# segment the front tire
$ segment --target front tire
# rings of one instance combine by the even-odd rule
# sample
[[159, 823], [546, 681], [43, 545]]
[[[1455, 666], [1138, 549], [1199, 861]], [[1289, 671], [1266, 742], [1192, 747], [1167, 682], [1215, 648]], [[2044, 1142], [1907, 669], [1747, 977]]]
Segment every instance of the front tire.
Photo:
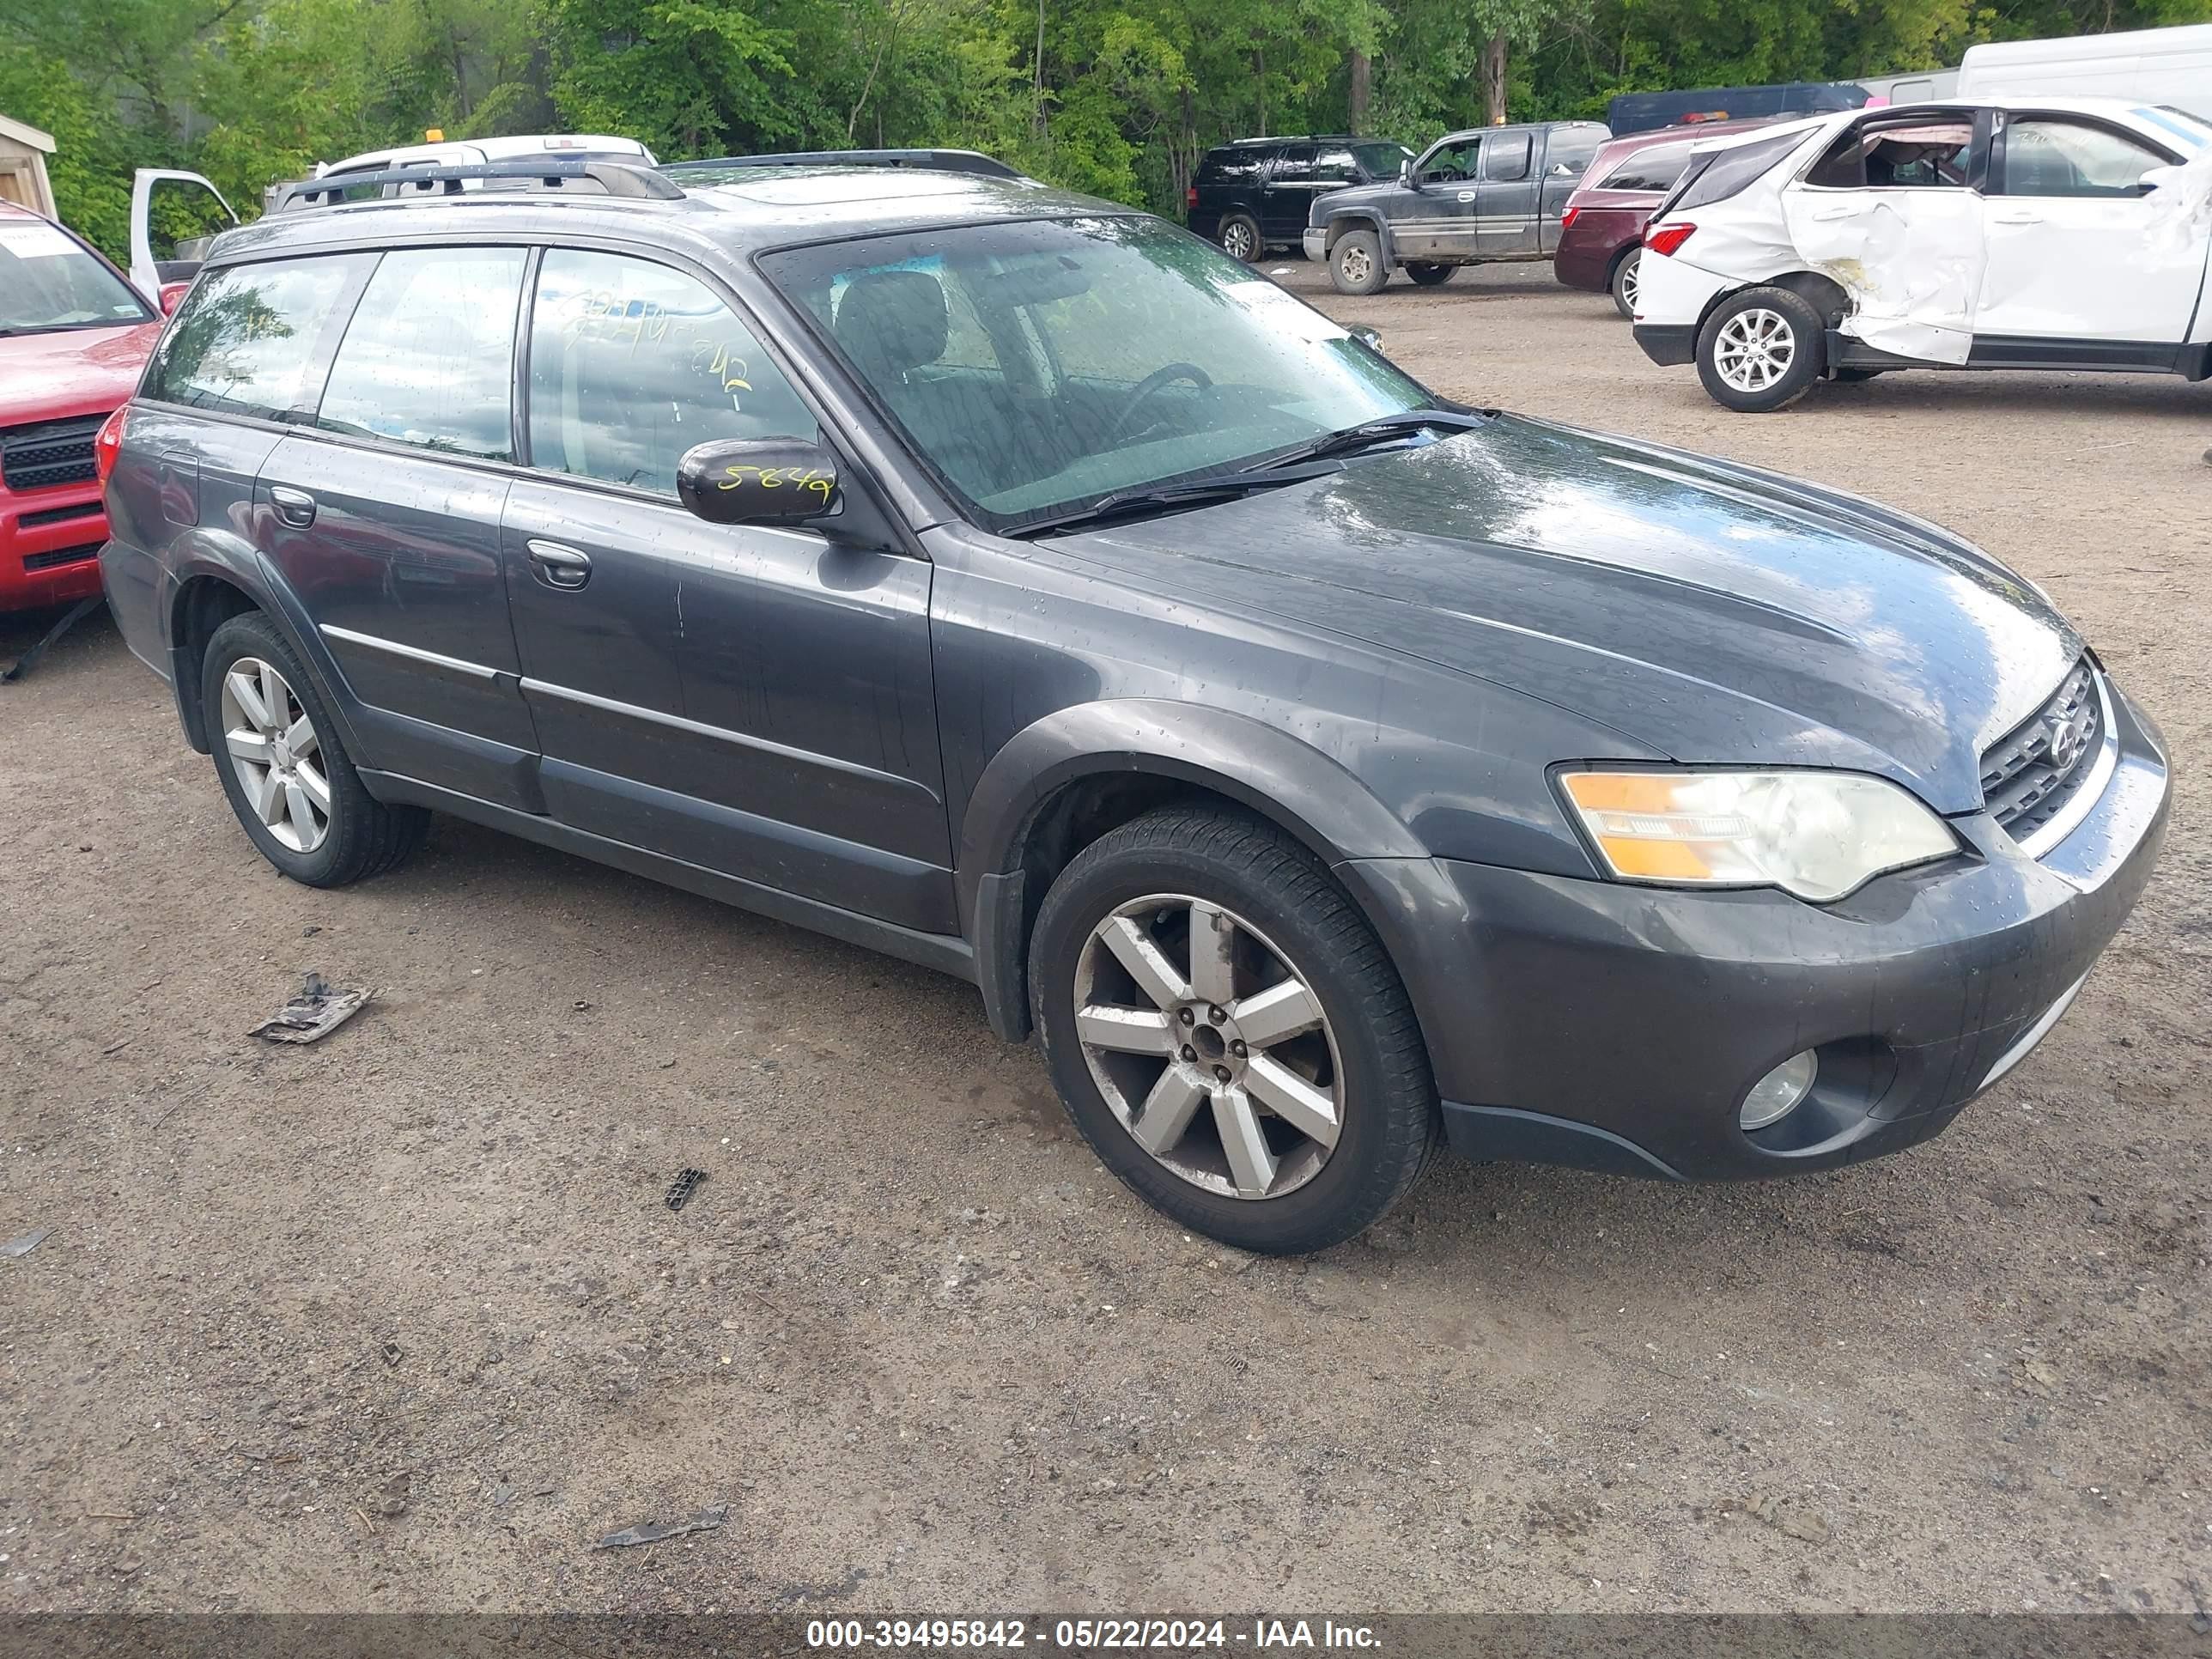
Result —
[[280, 872], [307, 886], [337, 887], [381, 872], [401, 863], [420, 844], [429, 815], [420, 808], [387, 806], [369, 794], [346, 753], [326, 703], [288, 641], [264, 615], [251, 611], [229, 618], [216, 630], [203, 659], [201, 690], [204, 718], [219, 778], [240, 822], [258, 850]]
[[1640, 265], [1643, 251], [1640, 246], [1630, 250], [1614, 266], [1609, 282], [1609, 289], [1617, 310], [1623, 319], [1633, 322], [1637, 299], [1640, 283]]
[[1272, 826], [1222, 807], [1165, 807], [1109, 833], [1077, 855], [1048, 890], [1033, 933], [1029, 969], [1034, 1015], [1056, 1087], [1076, 1124], [1109, 1170], [1154, 1207], [1188, 1227], [1246, 1251], [1285, 1255], [1322, 1249], [1357, 1234], [1387, 1212], [1413, 1185], [1440, 1139], [1440, 1113], [1421, 1035], [1404, 988], [1380, 943], [1321, 860]]
[[1730, 296], [1714, 310], [1699, 332], [1696, 359], [1702, 384], [1715, 400], [1738, 412], [1773, 413], [1803, 397], [1825, 368], [1825, 330], [1822, 318], [1809, 302], [1790, 289], [1759, 286]]
[[1242, 262], [1250, 264], [1259, 262], [1264, 252], [1258, 222], [1243, 212], [1231, 212], [1222, 218], [1218, 228], [1218, 242], [1224, 252]]
[[1332, 284], [1340, 294], [1357, 296], [1371, 295], [1382, 289], [1388, 279], [1377, 236], [1370, 230], [1351, 230], [1341, 234], [1328, 252]]
[[1406, 269], [1409, 277], [1417, 284], [1425, 287], [1438, 287], [1450, 279], [1457, 267], [1450, 264], [1429, 262], [1408, 263]]

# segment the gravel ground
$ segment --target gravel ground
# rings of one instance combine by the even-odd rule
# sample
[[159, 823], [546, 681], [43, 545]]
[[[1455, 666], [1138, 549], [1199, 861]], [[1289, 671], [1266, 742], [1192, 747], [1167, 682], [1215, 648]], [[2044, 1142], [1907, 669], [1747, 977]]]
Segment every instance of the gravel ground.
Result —
[[[0, 1609], [2193, 1609], [2212, 1594], [2207, 1347], [2207, 774], [2205, 446], [2211, 388], [2150, 378], [1909, 374], [1820, 391], [1790, 414], [1737, 417], [1638, 354], [1607, 301], [1508, 267], [1346, 303], [1296, 262], [1283, 282], [1382, 331], [1395, 357], [1448, 393], [1742, 458], [1885, 498], [1959, 528], [2049, 586], [2163, 723], [2184, 764], [2176, 826], [2151, 892], [2057, 1033], [1944, 1139], [1882, 1164], [1778, 1185], [1679, 1190], [1565, 1172], [1447, 1162], [1368, 1240], [1306, 1261], [1242, 1259], [1159, 1221], [1097, 1169], [1060, 1114], [1036, 1054], [993, 1041], [973, 991], [947, 979], [444, 820], [409, 869], [343, 893], [288, 885], [255, 856], [155, 682], [101, 621], [0, 694], [1, 1238], [52, 1228], [33, 1253], [0, 1262]], [[245, 1037], [313, 968], [377, 1000], [322, 1046], [279, 1050]], [[648, 1547], [592, 1552], [602, 1533], [726, 1502], [722, 1528]], [[709, 1177], [680, 1214], [660, 1198], [686, 1165]], [[0, 620], [0, 660], [37, 632]]]

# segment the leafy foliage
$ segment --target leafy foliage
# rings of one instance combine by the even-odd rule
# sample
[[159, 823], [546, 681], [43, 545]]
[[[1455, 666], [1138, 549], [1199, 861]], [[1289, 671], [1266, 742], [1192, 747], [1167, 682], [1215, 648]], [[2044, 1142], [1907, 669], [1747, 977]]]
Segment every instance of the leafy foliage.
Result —
[[1358, 130], [1414, 143], [1486, 118], [1485, 57], [1504, 49], [1504, 106], [1515, 119], [1602, 115], [1607, 99], [1621, 91], [1875, 75], [1951, 64], [1974, 41], [2141, 27], [2212, 19], [2212, 0], [0, 0], [0, 112], [52, 131], [61, 144], [51, 167], [62, 216], [112, 253], [123, 252], [132, 167], [184, 165], [209, 174], [242, 210], [317, 162], [441, 129], [452, 137], [562, 130], [631, 135], [666, 157], [862, 144], [978, 148], [1059, 184], [1176, 212], [1198, 155], [1223, 138], [1283, 131]]

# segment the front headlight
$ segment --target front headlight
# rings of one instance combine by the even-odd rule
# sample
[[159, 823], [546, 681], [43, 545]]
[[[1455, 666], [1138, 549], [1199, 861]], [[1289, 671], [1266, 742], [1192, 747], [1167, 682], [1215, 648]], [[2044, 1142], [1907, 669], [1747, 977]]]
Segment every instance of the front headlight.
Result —
[[1645, 771], [1571, 771], [1560, 775], [1565, 792], [1612, 874], [1625, 880], [1674, 885], [1776, 886], [1811, 902], [1840, 899], [1881, 872], [1954, 854], [1960, 845], [1948, 826], [1911, 795], [1892, 782], [1871, 776], [1814, 770], [1690, 772]]

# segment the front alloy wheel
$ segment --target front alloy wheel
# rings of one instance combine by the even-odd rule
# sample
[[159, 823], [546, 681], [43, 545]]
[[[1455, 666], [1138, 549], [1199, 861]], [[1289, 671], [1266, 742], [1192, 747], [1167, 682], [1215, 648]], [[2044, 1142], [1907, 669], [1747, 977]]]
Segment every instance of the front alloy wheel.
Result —
[[332, 793], [319, 754], [319, 740], [312, 720], [284, 676], [270, 662], [244, 656], [232, 664], [222, 679], [220, 705], [224, 743], [252, 809], [273, 838], [294, 853], [313, 854], [320, 848], [330, 832]]
[[1033, 1014], [1055, 1085], [1074, 1122], [1109, 1169], [1153, 1206], [1187, 1227], [1243, 1249], [1279, 1254], [1317, 1250], [1351, 1237], [1386, 1212], [1412, 1185], [1440, 1139], [1441, 1120], [1422, 1032], [1390, 957], [1325, 862], [1275, 827], [1217, 803], [1166, 805], [1102, 836], [1070, 860], [1045, 896], [1032, 931], [1027, 969]]
[[1218, 905], [1186, 894], [1156, 894], [1121, 904], [1094, 928], [1075, 977], [1076, 1025], [1092, 1079], [1116, 1118], [1144, 1152], [1182, 1179], [1210, 1192], [1248, 1200], [1294, 1192], [1320, 1172], [1338, 1143], [1343, 1116], [1341, 1073], [1332, 1032], [1311, 985], [1250, 921]]

